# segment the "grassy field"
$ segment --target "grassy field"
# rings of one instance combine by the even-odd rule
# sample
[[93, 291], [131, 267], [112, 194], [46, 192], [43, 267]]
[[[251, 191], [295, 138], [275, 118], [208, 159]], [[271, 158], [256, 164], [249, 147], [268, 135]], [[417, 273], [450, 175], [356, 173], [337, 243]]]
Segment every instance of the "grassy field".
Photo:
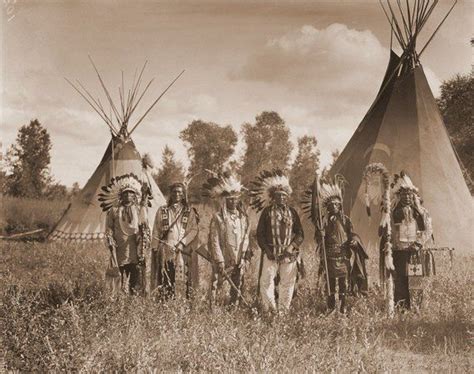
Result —
[[[326, 315], [324, 302], [315, 286], [317, 262], [308, 243], [305, 251], [308, 275], [300, 284], [299, 292], [289, 317], [263, 318], [244, 309], [217, 308], [211, 313], [205, 300], [210, 267], [202, 262], [202, 282], [197, 296], [193, 301], [175, 300], [162, 304], [138, 297], [122, 296], [114, 301], [109, 298], [103, 281], [108, 251], [100, 244], [82, 247], [32, 242], [4, 242], [0, 243], [0, 314], [1, 344], [0, 361], [6, 368], [24, 371], [71, 370], [90, 371], [111, 370], [124, 371], [147, 370], [180, 372], [184, 371], [295, 372], [470, 372], [473, 363], [472, 348], [473, 339], [472, 276], [473, 258], [456, 256], [451, 272], [447, 256], [437, 256], [439, 273], [427, 280], [424, 303], [420, 313], [397, 314], [393, 319], [386, 318], [381, 297], [374, 286], [368, 299], [351, 299], [348, 316], [338, 314]], [[257, 259], [255, 255], [245, 294], [250, 301], [255, 298]]]
[[0, 235], [8, 235], [14, 233], [18, 233], [30, 230], [40, 229], [44, 229], [45, 233], [39, 238], [44, 237], [59, 219], [68, 205], [68, 201], [58, 200], [51, 201], [47, 200], [21, 199], [0, 195]]

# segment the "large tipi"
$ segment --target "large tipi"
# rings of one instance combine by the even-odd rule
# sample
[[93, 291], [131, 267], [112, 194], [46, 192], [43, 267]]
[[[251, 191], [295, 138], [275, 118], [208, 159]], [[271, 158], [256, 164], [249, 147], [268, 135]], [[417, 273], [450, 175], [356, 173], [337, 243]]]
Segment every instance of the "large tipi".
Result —
[[153, 222], [157, 208], [165, 203], [163, 195], [150, 173], [150, 168], [146, 160], [141, 157], [131, 138], [132, 133], [163, 95], [174, 83], [182, 73], [173, 81], [140, 118], [129, 131], [129, 126], [131, 117], [152, 82], [148, 83], [144, 89], [140, 92], [142, 77], [146, 62], [139, 75], [135, 77], [131, 88], [126, 94], [122, 76], [122, 84], [119, 90], [120, 99], [119, 106], [115, 105], [92, 59], [90, 60], [96, 72], [110, 107], [111, 114], [107, 114], [99, 99], [95, 99], [80, 83], [76, 85], [68, 81], [83, 97], [109, 127], [112, 138], [99, 165], [78, 195], [71, 202], [61, 218], [48, 236], [49, 240], [58, 240], [78, 242], [103, 239], [105, 235], [105, 219], [106, 213], [103, 212], [97, 195], [102, 192], [101, 187], [107, 185], [113, 177], [129, 173], [133, 173], [150, 186], [152, 195], [151, 206], [148, 211], [150, 220]]
[[[377, 257], [379, 216], [375, 215], [369, 221], [365, 205], [365, 187], [363, 181], [364, 168], [370, 163], [383, 163], [392, 175], [404, 169], [419, 189], [425, 206], [432, 215], [435, 245], [439, 247], [447, 246], [466, 251], [473, 247], [473, 204], [471, 195], [463, 178], [462, 171], [419, 59], [426, 47], [433, 38], [434, 33], [419, 53], [416, 48], [417, 37], [439, 1], [415, 0], [408, 8], [398, 1], [382, 3], [393, 33], [403, 51], [400, 57], [392, 49], [386, 73], [376, 99], [330, 171], [332, 175], [340, 174], [344, 176], [348, 183], [345, 191], [344, 208], [349, 213], [356, 232], [361, 236], [373, 257]], [[436, 32], [453, 8], [451, 9], [435, 31]]]

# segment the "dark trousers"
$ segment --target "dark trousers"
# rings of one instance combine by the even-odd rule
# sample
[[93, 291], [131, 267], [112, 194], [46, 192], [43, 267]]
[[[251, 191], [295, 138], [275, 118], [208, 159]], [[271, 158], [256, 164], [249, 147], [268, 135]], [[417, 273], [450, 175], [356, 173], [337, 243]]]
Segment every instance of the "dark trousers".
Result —
[[409, 262], [412, 251], [393, 251], [393, 260], [395, 269], [394, 286], [394, 300], [395, 304], [403, 308], [410, 309], [410, 303], [409, 280], [407, 274], [407, 265]]
[[139, 285], [140, 287], [139, 280], [139, 272], [137, 264], [125, 264], [127, 265], [120, 266], [119, 268], [121, 275], [122, 283], [122, 287], [123, 289], [123, 284], [125, 277], [129, 278], [129, 292], [130, 294], [134, 294], [138, 293]]
[[331, 310], [335, 309], [336, 301], [335, 289], [336, 281], [338, 282], [339, 291], [340, 309], [342, 313], [345, 311], [345, 295], [347, 291], [347, 287], [346, 285], [347, 281], [346, 277], [337, 277], [339, 278], [330, 277], [329, 279], [330, 291], [328, 297], [327, 304], [329, 309]]

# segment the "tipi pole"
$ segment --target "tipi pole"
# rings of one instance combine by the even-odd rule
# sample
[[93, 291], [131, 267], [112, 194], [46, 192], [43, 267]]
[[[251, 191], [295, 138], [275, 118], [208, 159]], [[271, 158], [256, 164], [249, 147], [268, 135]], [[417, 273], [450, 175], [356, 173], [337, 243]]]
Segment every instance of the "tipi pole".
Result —
[[115, 178], [115, 170], [114, 153], [114, 137], [112, 136], [111, 144], [112, 160], [112, 165], [111, 170], [112, 178]]
[[404, 28], [406, 40], [409, 41], [411, 36], [410, 30], [409, 30], [407, 22], [403, 13], [403, 11], [400, 0], [397, 0], [397, 6], [398, 6]]
[[[147, 91], [150, 86], [154, 80], [153, 78], [147, 85], [138, 99], [134, 104], [132, 108], [133, 101], [131, 99], [131, 106], [127, 112], [127, 117], [126, 115], [127, 121], [131, 116], [140, 102], [144, 95]], [[134, 97], [133, 93], [132, 96]]]
[[[145, 62], [135, 83], [135, 77], [134, 80], [134, 85], [132, 85], [129, 98], [129, 101], [127, 105], [127, 110], [125, 114], [126, 121], [128, 124], [128, 121], [134, 110], [138, 104], [138, 102], [134, 105], [135, 98], [139, 90], [141, 85], [142, 77], [144, 71], [147, 65], [148, 61], [145, 61]], [[146, 91], [153, 80], [153, 78], [143, 92], [142, 97]], [[139, 101], [142, 98], [140, 97]]]
[[121, 72], [122, 82], [120, 87], [118, 87], [119, 96], [120, 100], [121, 109], [122, 113], [125, 113], [125, 108], [124, 103], [123, 96], [122, 92], [124, 88], [124, 76], [123, 69]]
[[112, 132], [116, 135], [117, 135], [115, 128], [113, 128], [106, 117], [100, 113], [100, 109], [96, 108], [84, 94], [70, 81], [66, 78], [64, 78], [86, 101], [94, 110], [106, 123], [109, 127]]
[[161, 98], [171, 87], [181, 76], [185, 71], [184, 69], [169, 85], [162, 93], [152, 104], [149, 108], [142, 116], [129, 133], [131, 135], [136, 128], [150, 111], [156, 104]]
[[392, 17], [390, 18], [383, 4], [382, 0], [379, 0], [380, 4], [385, 15], [391, 27], [391, 30], [392, 32], [395, 36], [401, 47], [404, 48], [404, 44], [400, 37], [395, 29], [395, 25], [394, 27], [396, 20], [392, 13]]
[[78, 79], [76, 81], [83, 90], [89, 97], [100, 111], [102, 112], [103, 116], [102, 118], [113, 128], [118, 135], [118, 131], [113, 124], [112, 120], [110, 119], [111, 117], [106, 114], [104, 109], [101, 103], [99, 98], [96, 100]]
[[455, 0], [449, 11], [447, 13], [443, 19], [435, 30], [432, 35], [426, 43], [418, 55], [419, 57], [423, 53], [426, 48], [431, 42], [434, 37], [438, 31], [449, 15], [454, 8], [457, 3], [457, 0]]
[[389, 8], [392, 18], [394, 22], [393, 24], [395, 25], [395, 30], [399, 37], [400, 42], [401, 40], [401, 45], [404, 50], [406, 51], [409, 40], [407, 40], [405, 41], [403, 33], [401, 29], [397, 18], [395, 15], [395, 13], [389, 1], [387, 1], [387, 4]]
[[421, 22], [420, 26], [420, 30], [423, 28], [427, 21], [430, 17], [438, 2], [438, 0], [436, 0], [431, 6], [424, 16], [423, 20]]
[[89, 54], [89, 59], [93, 67], [96, 72], [102, 87], [105, 93], [110, 105], [112, 110], [113, 110], [115, 116], [118, 123], [121, 124], [123, 123], [123, 118], [121, 119], [119, 114], [115, 106], [107, 88], [106, 87], [99, 72], [90, 55]]

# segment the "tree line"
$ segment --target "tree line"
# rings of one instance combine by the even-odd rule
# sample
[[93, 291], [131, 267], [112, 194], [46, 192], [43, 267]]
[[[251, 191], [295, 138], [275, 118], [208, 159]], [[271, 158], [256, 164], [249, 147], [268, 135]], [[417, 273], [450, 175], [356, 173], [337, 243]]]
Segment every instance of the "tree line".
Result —
[[[311, 182], [315, 171], [320, 169], [318, 142], [314, 135], [306, 135], [297, 139], [295, 160], [290, 162], [291, 154], [295, 146], [291, 141], [291, 131], [279, 114], [273, 111], [265, 111], [257, 115], [253, 123], [244, 123], [238, 135], [232, 126], [197, 120], [192, 121], [180, 133], [179, 137], [186, 147], [189, 160], [189, 169], [185, 170], [183, 164], [176, 159], [174, 151], [166, 145], [161, 156], [161, 164], [154, 177], [162, 192], [166, 194], [169, 184], [174, 180], [182, 179], [187, 175], [193, 176], [190, 186], [190, 196], [197, 201], [200, 195], [200, 187], [206, 178], [205, 169], [219, 172], [229, 169], [241, 175], [243, 182], [247, 183], [263, 169], [281, 168], [288, 172], [295, 199], [299, 199], [304, 190]], [[50, 171], [51, 152], [52, 144], [48, 131], [36, 119], [19, 129], [15, 143], [10, 146], [2, 163], [0, 174], [0, 182], [3, 194], [29, 198], [66, 199], [74, 196], [81, 190], [76, 182], [71, 189], [54, 180]], [[468, 187], [474, 192], [472, 177], [474, 170], [474, 70], [467, 74], [459, 74], [442, 84], [440, 97], [436, 100], [462, 168]], [[236, 158], [235, 153], [239, 134], [242, 138], [246, 146], [241, 158]], [[333, 150], [333, 161], [339, 156], [339, 150]]]
[[248, 183], [253, 178], [263, 169], [278, 168], [288, 170], [295, 198], [299, 197], [303, 190], [302, 186], [308, 186], [315, 171], [319, 169], [319, 157], [320, 153], [316, 137], [307, 135], [303, 136], [298, 139], [296, 160], [290, 164], [290, 159], [294, 146], [291, 141], [291, 135], [290, 130], [279, 114], [273, 111], [265, 111], [255, 117], [255, 123], [244, 123], [241, 128], [241, 135], [245, 144], [244, 154], [239, 158], [235, 158], [235, 148], [237, 144], [239, 134], [229, 125], [221, 125], [211, 122], [206, 122], [199, 120], [192, 121], [180, 134], [180, 138], [186, 146], [190, 163], [189, 168], [186, 172], [182, 164], [176, 161], [174, 153], [169, 147], [165, 147], [162, 156], [162, 165], [155, 178], [160, 189], [166, 194], [168, 187], [173, 180], [182, 179], [186, 174], [192, 178], [189, 185], [189, 194], [195, 201], [199, 201], [200, 188], [207, 177], [205, 170], [211, 170], [215, 172], [230, 170], [240, 175], [244, 184]]

